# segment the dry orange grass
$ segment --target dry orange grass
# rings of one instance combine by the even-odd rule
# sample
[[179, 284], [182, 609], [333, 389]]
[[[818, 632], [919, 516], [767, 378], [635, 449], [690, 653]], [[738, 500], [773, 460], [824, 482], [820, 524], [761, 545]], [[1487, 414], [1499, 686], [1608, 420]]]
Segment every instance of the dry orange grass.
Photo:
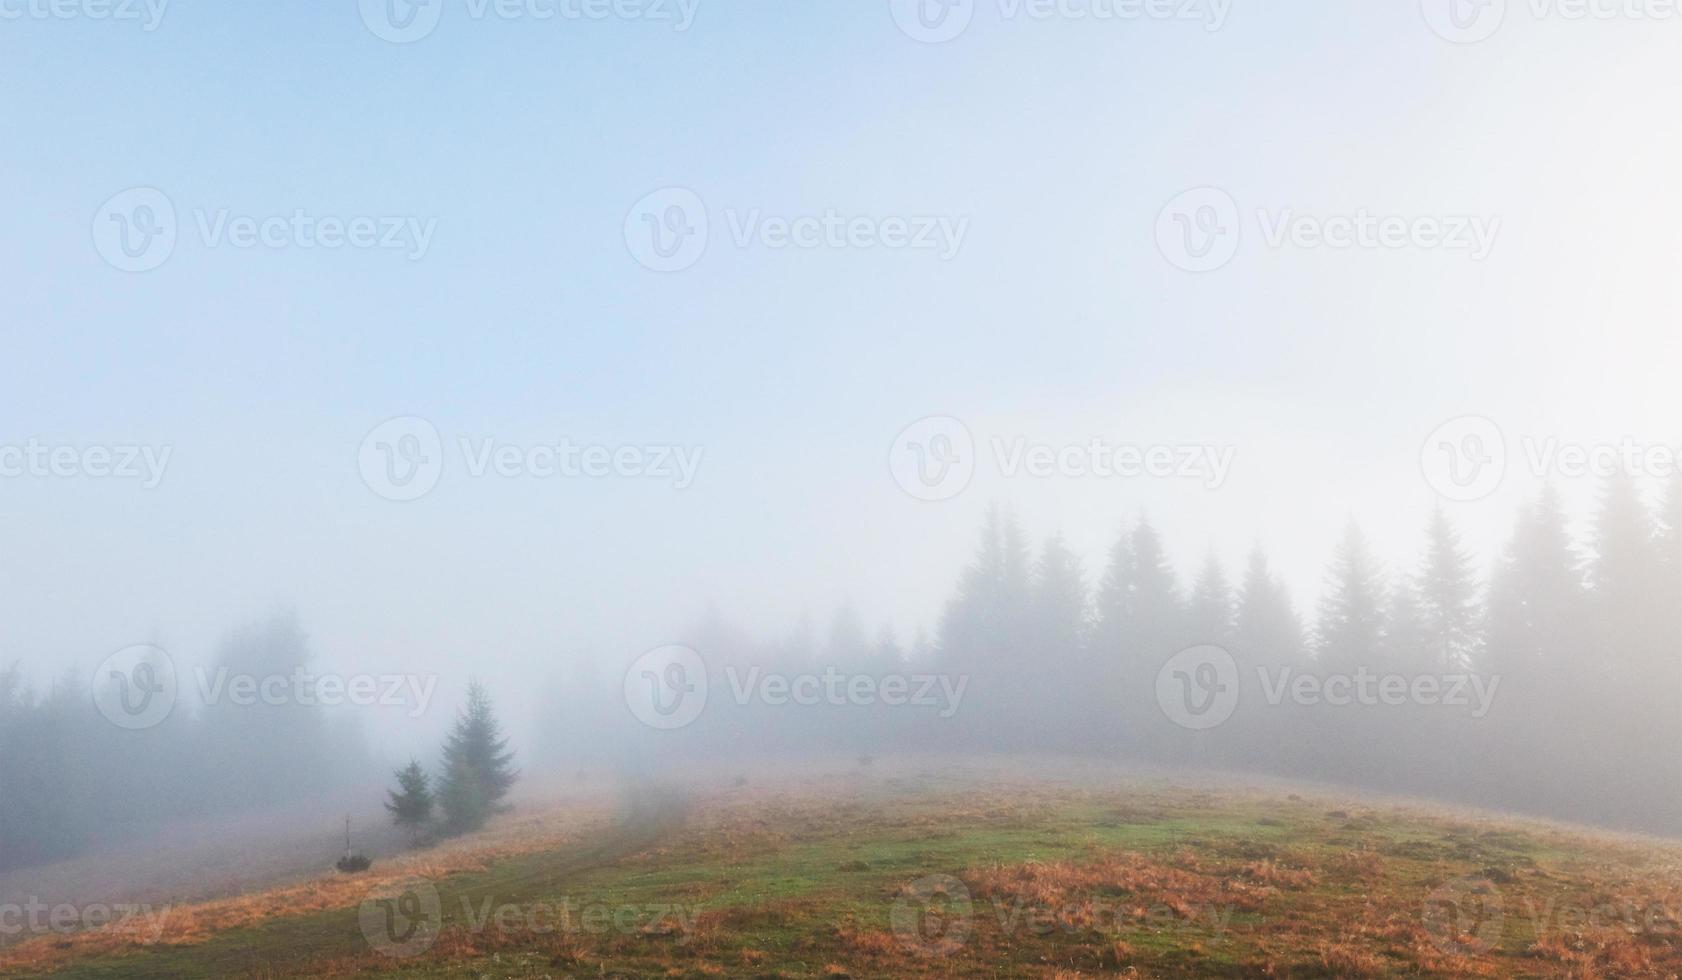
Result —
[[[810, 893], [705, 909], [691, 934], [539, 934], [521, 929], [447, 927], [427, 956], [467, 971], [512, 952], [559, 976], [602, 975], [634, 965], [638, 975], [771, 976], [797, 961], [801, 975], [939, 977], [990, 974], [1049, 978], [1213, 975], [1371, 977], [1676, 977], [1682, 964], [1682, 925], [1667, 910], [1682, 908], [1682, 872], [1675, 848], [1588, 838], [1540, 825], [1445, 817], [1431, 810], [1342, 806], [1341, 811], [1295, 797], [1252, 805], [1244, 820], [1270, 829], [1257, 834], [1193, 831], [1139, 851], [1096, 840], [1120, 826], [1234, 811], [1247, 795], [1056, 787], [1029, 792], [1015, 782], [881, 798], [848, 786], [756, 782], [729, 790], [706, 790], [686, 808], [684, 833], [663, 835], [654, 847], [616, 860], [627, 869], [714, 867], [826, 844], [822, 867], [839, 873]], [[331, 876], [277, 892], [192, 906], [170, 927], [169, 942], [193, 942], [213, 932], [275, 916], [354, 905], [382, 880], [476, 870], [501, 857], [556, 849], [607, 825], [606, 810], [582, 817], [576, 810], [500, 821], [486, 834], [378, 866], [373, 874], [348, 879]], [[961, 952], [921, 957], [883, 921], [902, 880], [885, 881], [887, 862], [866, 850], [885, 837], [902, 845], [929, 840], [930, 869], [958, 874], [977, 901], [972, 934]], [[1506, 901], [1508, 943], [1488, 956], [1448, 952], [1423, 915], [1426, 893], [1440, 881], [1467, 874], [1497, 879]], [[1000, 830], [1061, 857], [1030, 861], [986, 851], [950, 858], [938, 842], [979, 830]], [[1566, 918], [1566, 911], [1633, 904], [1650, 910], [1658, 925], [1639, 930]], [[345, 977], [391, 967], [376, 955], [317, 963], [310, 976]], [[714, 877], [675, 882], [670, 893], [698, 906], [727, 888]], [[1532, 938], [1523, 920], [1546, 901], [1556, 905]], [[1044, 922], [1049, 909], [1058, 927], [1031, 934], [1018, 925]], [[1384, 824], [1405, 821], [1422, 832], [1388, 836]], [[999, 918], [1022, 909], [1041, 910], [1039, 918]], [[1176, 918], [1193, 927], [1175, 937]], [[1545, 855], [1535, 841], [1557, 841]]]
[[872, 929], [856, 930], [849, 927], [843, 927], [837, 931], [843, 947], [855, 953], [873, 958], [898, 956], [902, 951], [902, 942], [893, 934], [885, 931]]
[[1246, 879], [1255, 883], [1285, 890], [1303, 890], [1318, 884], [1319, 878], [1312, 870], [1286, 867], [1272, 860], [1262, 860], [1245, 865], [1240, 872]]
[[482, 832], [378, 863], [368, 872], [352, 876], [330, 872], [306, 882], [255, 893], [156, 909], [151, 917], [139, 917], [88, 931], [38, 936], [0, 950], [0, 973], [44, 970], [79, 958], [119, 954], [155, 945], [180, 946], [197, 944], [219, 932], [258, 924], [276, 918], [359, 905], [374, 889], [414, 878], [436, 879], [456, 873], [482, 870], [500, 859], [559, 848], [610, 826], [612, 812], [602, 804], [549, 807], [502, 816]]
[[1093, 925], [1102, 919], [1098, 905], [1101, 896], [1116, 895], [1133, 905], [1139, 919], [1148, 917], [1150, 907], [1165, 907], [1188, 920], [1212, 907], [1257, 911], [1277, 892], [1275, 887], [1226, 873], [1224, 869], [1204, 867], [1193, 855], [1181, 855], [1170, 864], [1133, 852], [1099, 853], [1080, 861], [1035, 862], [973, 869], [962, 876], [977, 897], [1009, 900], [1032, 906], [1055, 909], [1073, 926]]
[[1347, 942], [1323, 944], [1320, 950], [1320, 961], [1330, 973], [1341, 978], [1373, 978], [1387, 976], [1389, 969], [1382, 959], [1359, 945]]

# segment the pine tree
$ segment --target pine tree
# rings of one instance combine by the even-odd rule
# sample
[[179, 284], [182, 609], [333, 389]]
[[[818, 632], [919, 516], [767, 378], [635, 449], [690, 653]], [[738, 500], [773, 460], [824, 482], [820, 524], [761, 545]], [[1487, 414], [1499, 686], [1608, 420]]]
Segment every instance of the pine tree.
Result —
[[878, 632], [871, 651], [871, 667], [878, 677], [904, 671], [907, 666], [907, 655], [891, 625], [885, 623]]
[[1134, 532], [1132, 545], [1135, 558], [1134, 609], [1141, 627], [1142, 640], [1148, 645], [1158, 647], [1165, 656], [1175, 651], [1160, 649], [1176, 640], [1183, 620], [1184, 610], [1177, 578], [1158, 533], [1147, 520], [1141, 519]]
[[1318, 658], [1328, 669], [1352, 673], [1361, 667], [1374, 665], [1383, 628], [1382, 601], [1382, 573], [1360, 529], [1351, 518], [1333, 561], [1326, 591], [1321, 600], [1317, 628]]
[[1134, 733], [1129, 739], [1137, 752], [1158, 760], [1174, 756], [1185, 747], [1184, 733], [1162, 713], [1154, 695], [1157, 677], [1164, 665], [1185, 646], [1185, 611], [1176, 576], [1157, 531], [1142, 518], [1132, 532], [1130, 548], [1133, 559], [1131, 590], [1128, 600], [1128, 618], [1123, 627], [1119, 654], [1121, 665], [1118, 690], [1120, 707]]
[[1094, 600], [1092, 631], [1089, 637], [1089, 661], [1099, 664], [1111, 664], [1119, 657], [1128, 628], [1133, 619], [1133, 598], [1136, 564], [1130, 533], [1121, 533], [1111, 547]]
[[1658, 514], [1657, 570], [1654, 603], [1650, 613], [1657, 635], [1656, 640], [1663, 679], [1659, 682], [1664, 689], [1682, 695], [1682, 473], [1678, 473], [1667, 486]]
[[1143, 518], [1130, 533], [1124, 533], [1111, 550], [1095, 603], [1094, 652], [1099, 662], [1118, 660], [1135, 666], [1157, 661], [1150, 669], [1153, 675], [1161, 660], [1175, 652], [1166, 648], [1183, 637], [1183, 607], [1175, 575], [1156, 530]]
[[988, 509], [977, 554], [964, 572], [955, 596], [950, 600], [941, 621], [939, 635], [940, 658], [955, 669], [995, 671], [1012, 669], [1022, 658], [1029, 631], [1030, 577], [1030, 558], [1025, 536], [1018, 521], [995, 505]]
[[453, 834], [466, 833], [482, 827], [489, 817], [503, 809], [501, 802], [517, 778], [517, 772], [511, 768], [513, 754], [507, 750], [508, 739], [502, 736], [488, 693], [480, 683], [470, 684], [466, 706], [459, 715], [444, 747], [444, 769], [437, 799], [443, 811], [446, 830]]
[[1561, 774], [1603, 771], [1606, 756], [1597, 740], [1601, 733], [1585, 731], [1560, 719], [1585, 716], [1587, 705], [1600, 689], [1602, 675], [1587, 649], [1592, 637], [1588, 597], [1559, 493], [1549, 484], [1536, 501], [1519, 512], [1512, 537], [1490, 579], [1484, 628], [1485, 644], [1482, 671], [1501, 679], [1500, 699], [1489, 717], [1488, 731], [1475, 743], [1494, 764], [1482, 766], [1497, 797], [1534, 806], [1573, 807], [1582, 793], [1581, 777], [1561, 779]]
[[1437, 662], [1431, 652], [1432, 645], [1425, 612], [1419, 590], [1412, 579], [1403, 577], [1390, 589], [1379, 648], [1381, 652], [1379, 667], [1386, 672], [1400, 672], [1410, 675], [1427, 672], [1436, 668]]
[[[340, 781], [345, 754], [332, 740], [318, 699], [307, 689], [300, 696], [249, 704], [230, 698], [212, 699], [202, 707], [198, 732], [207, 767], [222, 774], [208, 789], [226, 806], [274, 804]], [[305, 669], [312, 659], [309, 640], [295, 611], [282, 609], [263, 621], [230, 632], [219, 644], [213, 671], [216, 676], [289, 677]]]
[[1042, 666], [1061, 668], [1077, 662], [1088, 626], [1088, 596], [1080, 559], [1067, 546], [1059, 533], [1047, 540], [1034, 567], [1032, 587], [1032, 641], [1042, 660]]
[[1477, 590], [1471, 557], [1461, 548], [1459, 535], [1439, 505], [1434, 511], [1428, 529], [1426, 557], [1419, 578], [1419, 623], [1430, 669], [1448, 671], [1469, 669], [1474, 665], [1479, 645]]
[[[1265, 552], [1257, 546], [1250, 555], [1239, 594], [1232, 652], [1239, 665], [1241, 685], [1258, 676], [1258, 670], [1275, 677], [1280, 670], [1301, 664], [1305, 658], [1304, 627], [1284, 584], [1272, 573]], [[1228, 726], [1232, 732], [1231, 757], [1278, 773], [1305, 770], [1302, 730], [1287, 707], [1267, 705], [1251, 687], [1251, 694], [1243, 698]]]
[[1678, 705], [1676, 691], [1682, 680], [1674, 669], [1676, 657], [1660, 612], [1671, 605], [1662, 594], [1661, 536], [1633, 478], [1618, 472], [1607, 482], [1595, 528], [1592, 557], [1587, 566], [1591, 613], [1590, 669], [1582, 672], [1572, 702], [1598, 721], [1592, 739], [1603, 758], [1619, 758], [1621, 765], [1607, 768], [1605, 784], [1589, 789], [1599, 795], [1619, 798], [1637, 810], [1675, 806], [1676, 780], [1656, 780], [1651, 774], [1673, 766]]
[[1654, 610], [1663, 607], [1657, 584], [1661, 576], [1655, 523], [1632, 478], [1620, 472], [1607, 482], [1595, 528], [1592, 556], [1586, 566], [1599, 656], [1596, 666], [1614, 686], [1626, 686], [1638, 690], [1651, 684], [1657, 644], [1650, 625]]
[[412, 761], [409, 765], [396, 773], [400, 790], [388, 791], [389, 801], [384, 805], [391, 814], [394, 824], [415, 833], [425, 828], [431, 822], [435, 801], [428, 776], [417, 761]]
[[[1320, 604], [1316, 632], [1318, 669], [1325, 675], [1351, 675], [1382, 670], [1385, 587], [1381, 570], [1358, 526], [1351, 518], [1334, 556]], [[1331, 772], [1362, 781], [1381, 779], [1390, 767], [1390, 736], [1381, 724], [1373, 724], [1377, 714], [1358, 705], [1335, 706], [1300, 712], [1309, 733], [1310, 764], [1319, 772]]]
[[1217, 556], [1211, 551], [1194, 585], [1188, 608], [1189, 634], [1187, 638], [1191, 644], [1210, 644], [1229, 649], [1234, 639], [1236, 610], [1230, 585]]
[[1521, 511], [1512, 538], [1491, 581], [1485, 627], [1490, 671], [1525, 677], [1560, 677], [1580, 660], [1580, 635], [1585, 619], [1585, 589], [1558, 492], [1550, 485], [1535, 504]]
[[850, 671], [860, 669], [870, 656], [870, 644], [867, 638], [862, 619], [852, 604], [845, 604], [838, 608], [832, 619], [823, 653], [825, 665]]
[[1033, 567], [1025, 646], [1013, 664], [1006, 682], [1013, 690], [1013, 700], [1027, 724], [1022, 727], [1042, 744], [1076, 743], [1089, 732], [1087, 717], [1099, 707], [1082, 703], [1091, 690], [1086, 682], [1085, 646], [1089, 622], [1089, 599], [1080, 560], [1057, 533], [1046, 541]]
[[1672, 597], [1682, 596], [1682, 472], [1670, 480], [1665, 490], [1657, 518], [1658, 558], [1666, 594]]
[[939, 658], [948, 666], [963, 669], [973, 668], [990, 660], [989, 649], [997, 640], [1000, 626], [999, 615], [1003, 602], [1005, 566], [1002, 511], [995, 505], [989, 507], [985, 517], [976, 554], [960, 577], [955, 594], [948, 602], [939, 624], [938, 637]]
[[1303, 659], [1304, 631], [1302, 622], [1283, 583], [1272, 573], [1266, 554], [1258, 547], [1251, 552], [1240, 591], [1235, 629], [1234, 653], [1242, 665], [1280, 665], [1298, 663]]

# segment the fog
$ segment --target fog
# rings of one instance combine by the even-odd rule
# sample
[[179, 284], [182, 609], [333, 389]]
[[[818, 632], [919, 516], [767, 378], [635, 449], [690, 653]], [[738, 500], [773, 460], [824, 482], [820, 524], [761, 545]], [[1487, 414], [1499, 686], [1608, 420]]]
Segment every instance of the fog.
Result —
[[523, 778], [548, 780], [903, 752], [1050, 753], [1178, 772], [1298, 778], [1671, 835], [1682, 833], [1682, 620], [1682, 396], [1676, 384], [1681, 143], [1662, 122], [1682, 91], [1670, 23], [1522, 6], [1483, 39], [1417, 9], [1186, 7], [1195, 16], [1079, 16], [1031, 5], [967, 4], [960, 36], [926, 37], [900, 4], [701, 3], [653, 17], [545, 20], [455, 8], [420, 38], [348, 5], [160, 9], [155, 25], [21, 13], [1, 31], [9, 211], [0, 263], [0, 870], [66, 860], [194, 820], [319, 801], [330, 827], [347, 799], [379, 802], [411, 758], [433, 768], [475, 680], [485, 687]]

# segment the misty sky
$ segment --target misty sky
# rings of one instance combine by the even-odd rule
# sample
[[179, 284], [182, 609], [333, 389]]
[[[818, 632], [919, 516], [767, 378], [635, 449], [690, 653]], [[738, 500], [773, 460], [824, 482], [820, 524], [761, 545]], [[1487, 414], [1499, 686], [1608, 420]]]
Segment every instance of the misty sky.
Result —
[[[0, 445], [170, 447], [162, 480], [0, 477], [0, 660], [23, 659], [37, 675], [149, 640], [195, 662], [226, 628], [294, 603], [326, 663], [483, 677], [511, 696], [584, 650], [615, 657], [670, 641], [710, 600], [729, 616], [772, 631], [851, 600], [871, 623], [932, 627], [991, 500], [1013, 505], [1035, 538], [1061, 528], [1096, 571], [1122, 522], [1148, 512], [1187, 574], [1212, 545], [1234, 566], [1259, 538], [1310, 607], [1335, 536], [1353, 513], [1386, 559], [1410, 567], [1435, 493], [1420, 473], [1421, 445], [1439, 423], [1471, 413], [1500, 422], [1514, 458], [1499, 492], [1450, 511], [1486, 562], [1506, 535], [1514, 507], [1537, 488], [1519, 440], [1682, 442], [1682, 391], [1676, 383], [1682, 144], [1670, 123], [1682, 92], [1682, 21], [1570, 20], [1515, 3], [1494, 38], [1460, 46], [1433, 34], [1417, 4], [1234, 4], [1223, 23], [1011, 17], [986, 0], [962, 37], [922, 45], [899, 31], [886, 3], [701, 2], [686, 33], [666, 22], [472, 19], [458, 0], [424, 41], [390, 44], [366, 28], [356, 3], [222, 4], [176, 0], [151, 32], [134, 22], [0, 19], [1, 166], [9, 207], [0, 245]], [[1193, 479], [1002, 478], [985, 446], [995, 436], [1046, 444], [1211, 445], [1235, 450], [1230, 476], [1214, 490]], [[1499, 218], [1487, 259], [1452, 250], [1270, 247], [1256, 211]], [[703, 453], [691, 487], [656, 478], [469, 477], [460, 439], [525, 447], [548, 443], [690, 447]], [[737, 247], [726, 214], [939, 216], [968, 222], [959, 250]], [[195, 215], [288, 215], [435, 219], [425, 252], [210, 245]], [[931, 414], [961, 418], [984, 449], [973, 486], [943, 503], [913, 500], [891, 478], [888, 453], [902, 428]], [[1243, 241], [1224, 269], [1191, 275], [1165, 260], [1154, 232], [1165, 203], [1205, 185], [1224, 189], [1242, 209]], [[444, 439], [445, 473], [422, 500], [392, 503], [364, 484], [357, 453], [371, 429], [400, 415], [427, 418]], [[709, 249], [693, 267], [665, 275], [642, 267], [626, 246], [626, 215], [645, 194], [689, 187], [713, 213]], [[166, 264], [141, 274], [115, 270], [94, 245], [101, 204], [134, 186], [161, 189], [179, 212], [179, 242]], [[1592, 500], [1593, 481], [1563, 479], [1575, 508]]]

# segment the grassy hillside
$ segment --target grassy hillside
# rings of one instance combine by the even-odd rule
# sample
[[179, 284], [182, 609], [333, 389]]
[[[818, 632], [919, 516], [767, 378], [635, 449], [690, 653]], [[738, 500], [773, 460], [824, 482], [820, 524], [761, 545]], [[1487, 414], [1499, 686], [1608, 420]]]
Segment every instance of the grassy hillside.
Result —
[[374, 877], [240, 900], [243, 915], [215, 906], [175, 909], [156, 942], [147, 934], [35, 938], [0, 954], [7, 975], [77, 977], [397, 976], [410, 977], [819, 977], [1410, 976], [1665, 977], [1682, 972], [1682, 850], [1668, 845], [1453, 814], [1383, 802], [1328, 799], [1283, 789], [1243, 791], [995, 774], [961, 778], [941, 769], [846, 774], [638, 799], [619, 819], [556, 831], [537, 814], [518, 814], [485, 838], [376, 868]]

